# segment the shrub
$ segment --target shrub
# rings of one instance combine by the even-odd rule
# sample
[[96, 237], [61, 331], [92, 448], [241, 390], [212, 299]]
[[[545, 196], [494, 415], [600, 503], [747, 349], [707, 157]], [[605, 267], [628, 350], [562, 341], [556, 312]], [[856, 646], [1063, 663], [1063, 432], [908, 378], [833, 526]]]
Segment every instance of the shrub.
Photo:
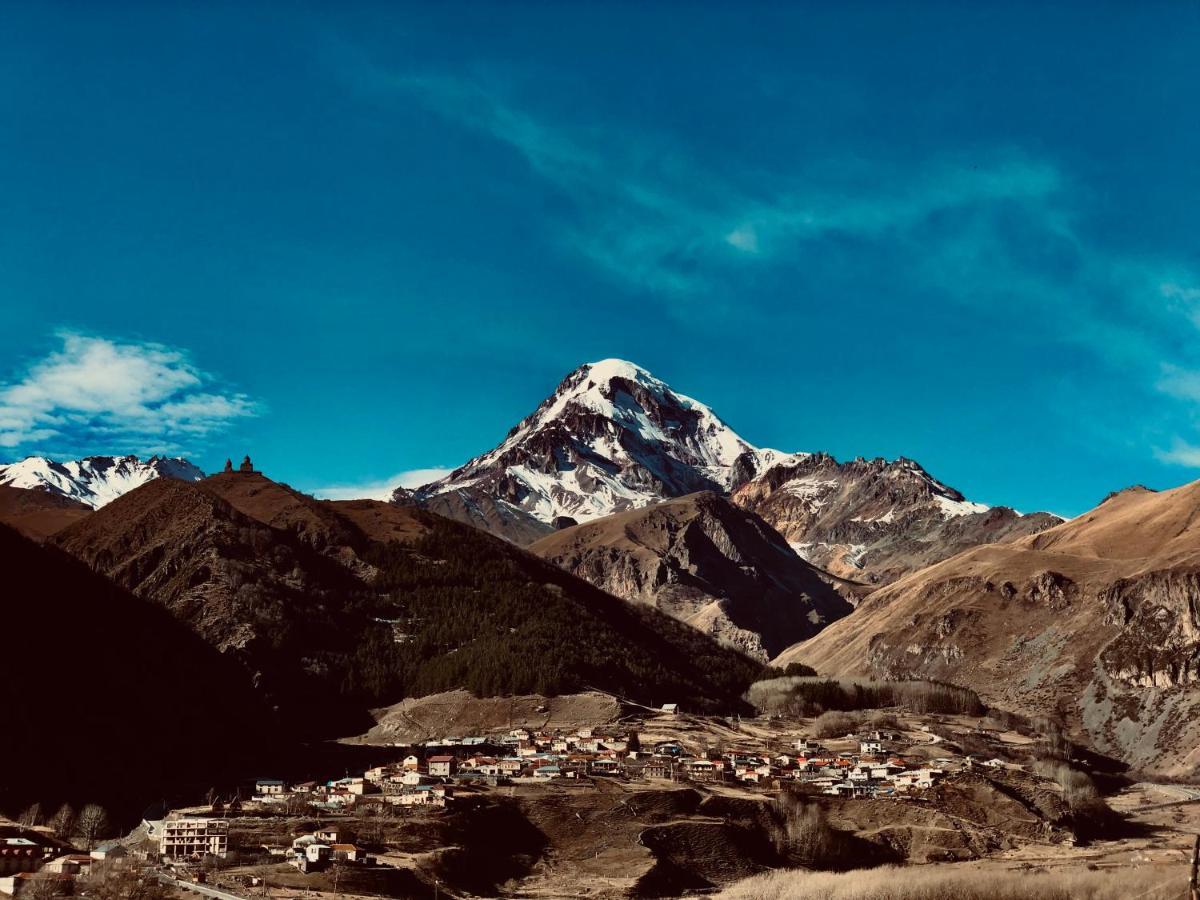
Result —
[[876, 681], [864, 679], [836, 679], [805, 676], [789, 676], [756, 681], [749, 689], [746, 699], [763, 713], [783, 713], [800, 716], [815, 715], [828, 710], [850, 711], [888, 707], [902, 707], [918, 713], [939, 713], [981, 715], [986, 711], [977, 694], [968, 689], [936, 681]]
[[828, 738], [841, 737], [857, 729], [859, 721], [857, 717], [845, 712], [824, 712], [814, 721], [812, 729], [816, 738]]

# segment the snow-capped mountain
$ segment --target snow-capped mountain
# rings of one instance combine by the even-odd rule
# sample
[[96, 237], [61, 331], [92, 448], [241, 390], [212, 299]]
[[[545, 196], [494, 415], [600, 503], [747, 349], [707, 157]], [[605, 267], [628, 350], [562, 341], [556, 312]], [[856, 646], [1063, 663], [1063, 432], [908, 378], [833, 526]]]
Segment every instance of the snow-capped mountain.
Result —
[[1059, 524], [1062, 519], [1043, 513], [1024, 515], [1005, 507], [993, 507], [970, 501], [959, 492], [937, 480], [912, 459], [858, 459], [841, 462], [822, 452], [769, 467], [759, 476], [737, 485], [731, 497], [735, 503], [758, 514], [780, 532], [802, 558], [838, 576], [868, 583], [884, 583], [973, 546], [1009, 540]]
[[758, 450], [740, 437], [707, 406], [672, 389], [644, 369], [624, 360], [608, 359], [573, 370], [538, 408], [515, 426], [501, 445], [415, 493], [419, 499], [455, 492], [487, 495], [521, 510], [546, 524], [565, 516], [581, 522], [665, 499], [704, 490], [727, 492], [738, 482], [774, 462], [794, 459], [790, 455]]
[[21, 488], [43, 490], [76, 500], [94, 508], [99, 508], [128, 492], [156, 478], [162, 477], [185, 481], [200, 481], [206, 474], [186, 459], [153, 456], [143, 462], [138, 456], [129, 455], [120, 457], [94, 456], [72, 461], [56, 462], [43, 457], [30, 457], [15, 463], [0, 466], [0, 484]]
[[779, 530], [801, 556], [841, 577], [879, 583], [972, 546], [1040, 530], [1059, 521], [1043, 514], [1023, 516], [1008, 509], [975, 503], [936, 479], [912, 460], [854, 460], [842, 463], [823, 453], [790, 453], [758, 448], [739, 436], [706, 405], [676, 391], [638, 365], [622, 360], [609, 359], [579, 367], [493, 450], [474, 459], [442, 479], [412, 491], [396, 491], [395, 502], [415, 503], [525, 544], [563, 524], [581, 523], [705, 489], [725, 494]]

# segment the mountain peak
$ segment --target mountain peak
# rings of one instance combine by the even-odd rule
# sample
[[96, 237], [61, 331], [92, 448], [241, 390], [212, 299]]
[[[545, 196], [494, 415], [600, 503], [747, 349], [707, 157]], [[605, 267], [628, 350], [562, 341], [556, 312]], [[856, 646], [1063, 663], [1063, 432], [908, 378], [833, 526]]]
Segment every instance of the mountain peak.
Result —
[[545, 523], [564, 515], [583, 521], [669, 497], [704, 490], [728, 490], [734, 478], [734, 465], [742, 455], [759, 453], [704, 404], [674, 390], [644, 368], [626, 360], [610, 358], [580, 366], [565, 377], [553, 393], [510, 431], [499, 447], [472, 460], [443, 479], [421, 488], [417, 495], [433, 496], [452, 491], [483, 491]]
[[616, 378], [622, 378], [630, 380], [640, 380], [648, 382], [663, 383], [646, 369], [630, 361], [617, 358], [608, 358], [585, 364], [575, 371], [580, 372], [586, 372], [595, 380], [606, 381]]
[[93, 508], [99, 508], [131, 490], [156, 478], [164, 477], [184, 481], [200, 481], [205, 474], [185, 458], [152, 456], [144, 461], [134, 455], [120, 456], [91, 456], [76, 460], [57, 462], [44, 457], [30, 456], [18, 462], [0, 466], [0, 485], [46, 491], [81, 502]]

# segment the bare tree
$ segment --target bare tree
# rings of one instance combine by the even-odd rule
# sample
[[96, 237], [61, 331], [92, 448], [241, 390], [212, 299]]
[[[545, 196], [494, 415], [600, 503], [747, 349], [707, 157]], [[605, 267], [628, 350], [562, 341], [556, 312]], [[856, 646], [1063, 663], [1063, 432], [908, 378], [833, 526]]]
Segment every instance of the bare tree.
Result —
[[63, 803], [49, 821], [49, 825], [57, 838], [64, 840], [68, 839], [73, 833], [75, 829], [76, 813], [69, 804]]
[[42, 824], [43, 816], [40, 803], [35, 802], [24, 810], [20, 815], [18, 821], [20, 825], [26, 828], [33, 828]]
[[70, 881], [65, 879], [54, 873], [38, 872], [33, 875], [28, 887], [21, 891], [21, 896], [26, 897], [30, 900], [52, 900], [66, 896], [70, 893], [71, 886]]
[[793, 791], [785, 790], [774, 801], [775, 818], [777, 823], [774, 836], [777, 851], [782, 855], [812, 867], [822, 867], [834, 859], [838, 850], [837, 834], [828, 824], [821, 806]]
[[96, 900], [166, 900], [173, 895], [151, 872], [138, 866], [113, 866], [109, 865], [93, 871], [92, 875], [87, 879], [87, 896]]
[[94, 848], [97, 839], [108, 834], [111, 824], [107, 811], [97, 804], [89, 804], [84, 807], [79, 816], [76, 825], [76, 834], [83, 839], [89, 851]]

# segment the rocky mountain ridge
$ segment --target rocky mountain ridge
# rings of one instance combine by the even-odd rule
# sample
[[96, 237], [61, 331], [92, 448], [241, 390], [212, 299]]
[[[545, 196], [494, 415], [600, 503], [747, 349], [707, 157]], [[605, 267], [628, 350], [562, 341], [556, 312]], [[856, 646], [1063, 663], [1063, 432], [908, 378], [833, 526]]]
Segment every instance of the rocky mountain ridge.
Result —
[[715, 492], [705, 492], [665, 501], [563, 529], [530, 545], [530, 551], [615, 595], [654, 606], [716, 638], [765, 661], [793, 642], [808, 637], [854, 608], [839, 592], [836, 581], [799, 558], [781, 536], [761, 519]]
[[494, 449], [469, 461], [446, 477], [413, 491], [398, 489], [392, 501], [422, 506], [525, 545], [560, 527], [587, 522], [700, 491], [724, 493], [782, 533], [802, 557], [840, 577], [871, 583], [883, 583], [971, 546], [1036, 532], [1061, 520], [1047, 514], [1024, 516], [1009, 509], [973, 503], [910, 460], [858, 459], [842, 463], [825, 453], [789, 453], [755, 447], [735, 432], [706, 405], [676, 391], [637, 364], [609, 358], [577, 368]]
[[44, 457], [31, 456], [17, 462], [0, 466], [0, 485], [47, 491], [77, 501], [95, 509], [156, 478], [166, 478], [194, 482], [205, 478], [204, 472], [184, 458], [152, 456], [144, 461], [136, 455], [121, 456], [93, 456], [71, 461], [57, 462]]
[[1200, 481], [1161, 493], [1138, 489], [1113, 494], [1091, 512], [1042, 532], [1005, 543], [976, 547], [876, 590], [849, 616], [778, 656], [776, 662], [802, 661], [830, 674], [937, 678], [976, 689], [988, 704], [1063, 720], [1091, 745], [1138, 768], [1173, 775], [1194, 774], [1200, 763], [1200, 500]]
[[907, 458], [839, 461], [827, 454], [817, 453], [772, 466], [757, 477], [743, 482], [732, 493], [733, 501], [763, 517], [782, 534], [803, 558], [838, 576], [868, 583], [885, 583], [979, 544], [1000, 542], [1039, 532], [1063, 521], [1047, 513], [1021, 514], [1006, 507], [991, 507], [967, 500], [960, 492], [936, 480], [916, 462]]

